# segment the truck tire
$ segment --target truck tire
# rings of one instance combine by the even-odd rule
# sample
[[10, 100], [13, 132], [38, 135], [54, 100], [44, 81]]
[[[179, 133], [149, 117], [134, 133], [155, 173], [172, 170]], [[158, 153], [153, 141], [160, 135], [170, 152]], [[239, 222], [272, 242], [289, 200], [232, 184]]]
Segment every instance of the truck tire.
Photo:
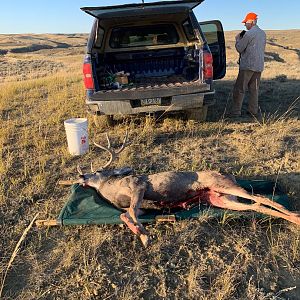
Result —
[[94, 115], [93, 119], [94, 119], [95, 126], [99, 128], [107, 128], [112, 127], [114, 126], [114, 122], [113, 115]]
[[186, 111], [187, 115], [187, 119], [196, 121], [201, 122], [202, 122], [206, 121], [208, 106], [203, 106], [203, 107], [191, 109]]

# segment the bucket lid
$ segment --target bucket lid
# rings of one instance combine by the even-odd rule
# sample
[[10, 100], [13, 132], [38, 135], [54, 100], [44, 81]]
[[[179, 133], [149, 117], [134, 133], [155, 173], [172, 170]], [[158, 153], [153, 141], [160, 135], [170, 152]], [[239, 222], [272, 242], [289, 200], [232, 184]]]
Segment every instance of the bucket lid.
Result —
[[65, 120], [64, 123], [66, 125], [75, 125], [85, 123], [87, 122], [87, 118], [70, 118], [72, 119]]

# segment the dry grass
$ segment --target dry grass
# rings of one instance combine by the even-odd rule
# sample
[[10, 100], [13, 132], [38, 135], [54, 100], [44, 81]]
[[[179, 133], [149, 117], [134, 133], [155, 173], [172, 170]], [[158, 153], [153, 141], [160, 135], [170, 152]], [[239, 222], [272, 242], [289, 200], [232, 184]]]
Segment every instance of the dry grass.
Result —
[[[261, 220], [234, 219], [229, 214], [220, 220], [205, 215], [198, 220], [179, 222], [175, 224], [152, 224], [147, 226], [152, 240], [146, 252], [138, 241], [125, 227], [113, 226], [86, 226], [55, 228], [30, 231], [14, 260], [13, 268], [9, 269], [2, 294], [5, 299], [262, 299], [300, 299], [300, 229], [284, 221], [265, 218]], [[278, 183], [286, 190], [295, 208], [300, 210], [300, 165], [300, 140], [299, 101], [295, 101], [300, 94], [299, 75], [299, 58], [292, 49], [299, 49], [299, 31], [291, 32], [269, 32], [270, 41], [282, 46], [268, 45], [268, 52], [276, 53], [286, 62], [268, 61], [261, 86], [260, 104], [263, 115], [261, 120], [245, 117], [239, 122], [233, 122], [224, 118], [224, 111], [232, 90], [233, 80], [237, 73], [237, 55], [232, 47], [234, 34], [230, 32], [227, 36], [229, 70], [225, 79], [217, 83], [217, 105], [209, 111], [209, 121], [201, 124], [174, 117], [129, 119], [121, 119], [109, 132], [113, 139], [123, 136], [126, 126], [130, 129], [131, 146], [124, 151], [115, 165], [119, 166], [130, 165], [139, 173], [172, 170], [198, 170], [211, 169], [232, 173], [241, 178], [259, 178], [278, 179]], [[45, 75], [39, 68], [32, 67], [32, 75], [18, 78], [19, 73], [3, 78], [0, 88], [0, 177], [1, 258], [0, 263], [1, 279], [19, 238], [37, 211], [43, 217], [56, 218], [68, 195], [69, 190], [57, 186], [57, 180], [77, 176], [76, 164], [89, 167], [91, 160], [96, 166], [103, 164], [107, 158], [105, 154], [94, 148], [84, 157], [72, 157], [68, 154], [63, 124], [66, 118], [86, 116], [84, 104], [84, 92], [81, 74], [82, 57], [75, 48], [44, 50], [27, 53], [10, 53], [0, 56], [0, 60], [6, 64], [18, 61], [48, 61], [64, 65]], [[95, 128], [92, 117], [88, 116], [90, 137], [100, 142], [104, 138], [102, 128]], [[62, 36], [51, 36], [52, 40], [58, 39], [60, 43], [68, 42], [70, 38]], [[7, 39], [2, 49], [12, 47]], [[289, 45], [287, 50], [281, 45]]]
[[34, 223], [37, 218], [39, 213], [37, 213], [32, 220], [28, 226], [27, 226], [19, 240], [11, 256], [7, 266], [4, 273], [3, 278], [2, 276], [1, 280], [0, 297], [1, 297], [7, 274], [13, 263], [19, 251], [21, 245], [29, 231], [32, 227]]

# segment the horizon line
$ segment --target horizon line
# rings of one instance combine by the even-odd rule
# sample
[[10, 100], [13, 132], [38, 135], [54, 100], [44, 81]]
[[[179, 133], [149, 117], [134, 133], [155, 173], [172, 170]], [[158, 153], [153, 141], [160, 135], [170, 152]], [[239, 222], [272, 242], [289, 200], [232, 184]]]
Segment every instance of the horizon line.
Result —
[[[90, 34], [90, 32], [20, 32], [2, 33], [0, 31], [0, 35], [4, 35], [15, 34], [15, 35], [20, 34], [59, 34], [57, 35], [62, 34], [60, 35], [65, 34]], [[296, 28], [280, 29], [265, 29], [263, 28], [264, 31], [283, 31], [296, 30], [300, 30], [300, 28]], [[240, 31], [242, 29], [240, 28], [238, 29], [232, 29], [224, 30], [224, 32], [236, 31]]]

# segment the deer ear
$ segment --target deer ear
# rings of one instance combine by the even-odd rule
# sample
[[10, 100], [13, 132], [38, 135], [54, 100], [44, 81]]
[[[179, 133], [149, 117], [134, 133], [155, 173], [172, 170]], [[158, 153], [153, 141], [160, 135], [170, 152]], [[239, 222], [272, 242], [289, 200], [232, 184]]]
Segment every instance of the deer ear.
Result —
[[113, 170], [113, 174], [118, 176], [119, 175], [123, 175], [125, 176], [131, 174], [133, 172], [132, 168], [128, 167], [122, 167], [124, 168], [116, 169]]

